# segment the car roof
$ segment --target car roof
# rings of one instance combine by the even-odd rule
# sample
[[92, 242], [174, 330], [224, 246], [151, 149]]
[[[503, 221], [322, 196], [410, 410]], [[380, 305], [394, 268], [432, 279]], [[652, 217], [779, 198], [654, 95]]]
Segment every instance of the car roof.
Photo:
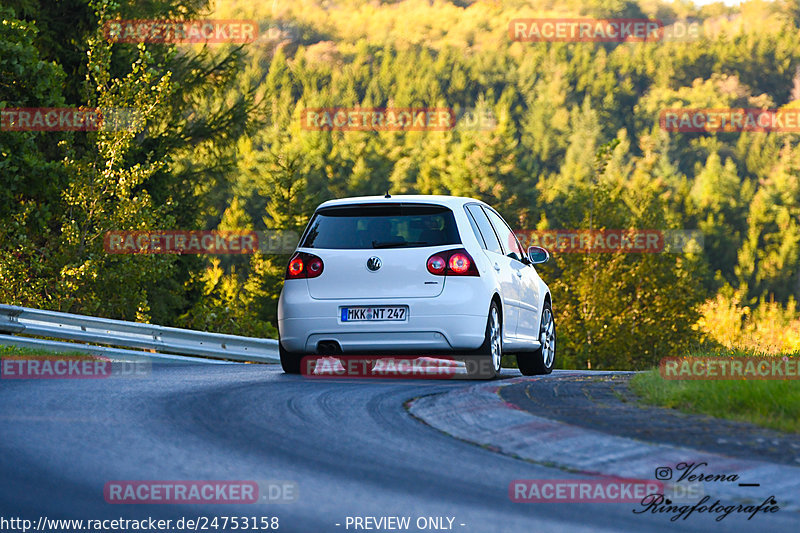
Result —
[[319, 205], [317, 209], [336, 206], [341, 206], [370, 203], [368, 204], [393, 203], [416, 203], [440, 205], [455, 208], [468, 203], [478, 203], [488, 205], [481, 201], [467, 197], [462, 197], [442, 195], [393, 195], [388, 198], [384, 196], [372, 196], [354, 197], [329, 200]]

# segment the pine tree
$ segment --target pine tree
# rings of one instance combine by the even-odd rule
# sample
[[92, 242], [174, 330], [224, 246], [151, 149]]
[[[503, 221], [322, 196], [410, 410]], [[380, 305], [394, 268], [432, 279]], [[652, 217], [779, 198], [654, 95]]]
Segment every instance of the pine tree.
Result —
[[747, 235], [739, 252], [736, 273], [742, 286], [749, 288], [748, 295], [752, 304], [760, 297], [786, 303], [790, 297], [800, 299], [800, 151], [787, 143], [778, 164], [756, 193], [749, 210]]

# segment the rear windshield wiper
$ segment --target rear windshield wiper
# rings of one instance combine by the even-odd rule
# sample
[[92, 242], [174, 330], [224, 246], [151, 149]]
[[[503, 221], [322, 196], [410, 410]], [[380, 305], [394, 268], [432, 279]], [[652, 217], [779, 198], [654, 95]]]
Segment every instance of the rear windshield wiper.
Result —
[[388, 241], [384, 242], [372, 241], [372, 248], [388, 248], [410, 246], [408, 245], [415, 246], [424, 245], [429, 244], [425, 241]]

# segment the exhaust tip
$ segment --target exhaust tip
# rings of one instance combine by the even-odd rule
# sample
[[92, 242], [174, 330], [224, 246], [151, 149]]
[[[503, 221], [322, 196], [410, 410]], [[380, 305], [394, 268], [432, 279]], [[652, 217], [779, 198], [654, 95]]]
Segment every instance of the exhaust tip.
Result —
[[324, 340], [318, 342], [316, 351], [318, 355], [335, 355], [343, 353], [338, 342], [333, 340]]

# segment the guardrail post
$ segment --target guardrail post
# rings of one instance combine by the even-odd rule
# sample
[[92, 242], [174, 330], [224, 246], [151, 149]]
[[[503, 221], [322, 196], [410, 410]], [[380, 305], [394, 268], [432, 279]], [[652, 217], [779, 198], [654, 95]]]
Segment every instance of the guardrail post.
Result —
[[2, 305], [0, 309], [0, 333], [5, 333], [9, 334], [14, 333], [20, 333], [25, 330], [25, 326], [19, 323], [18, 318], [24, 309], [22, 308], [14, 306]]

